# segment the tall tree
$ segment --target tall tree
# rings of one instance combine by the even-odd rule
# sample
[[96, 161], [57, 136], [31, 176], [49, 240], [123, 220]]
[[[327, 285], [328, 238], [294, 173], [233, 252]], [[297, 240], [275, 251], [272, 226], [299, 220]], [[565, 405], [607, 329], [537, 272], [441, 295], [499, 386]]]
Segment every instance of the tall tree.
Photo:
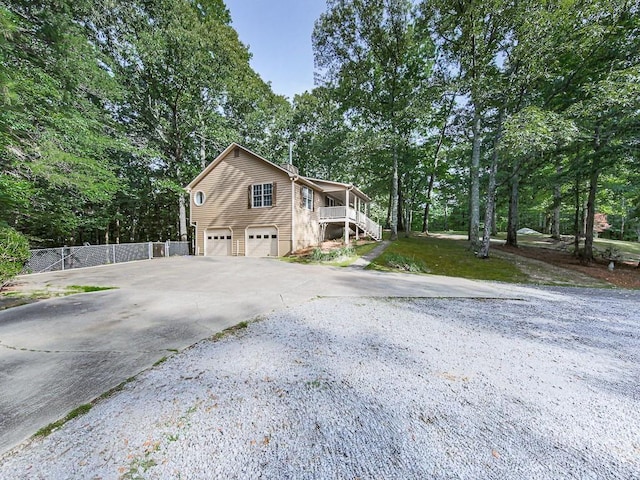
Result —
[[[103, 229], [105, 208], [120, 187], [110, 160], [112, 152], [121, 150], [118, 131], [108, 111], [109, 102], [118, 95], [116, 84], [100, 63], [100, 55], [95, 46], [87, 41], [85, 25], [82, 20], [90, 9], [88, 2], [42, 1], [14, 1], [8, 7], [0, 6], [0, 18], [5, 27], [1, 49], [0, 79], [2, 90], [0, 116], [0, 141], [2, 170], [0, 183], [8, 187], [9, 208], [1, 210], [0, 217], [18, 229], [30, 235], [33, 244], [59, 244], [74, 241], [78, 228], [93, 225]], [[24, 195], [28, 202], [17, 198]]]
[[418, 31], [412, 4], [409, 0], [329, 0], [327, 10], [316, 23], [313, 38], [316, 66], [322, 79], [326, 84], [334, 87], [344, 111], [348, 113], [351, 121], [367, 129], [379, 132], [385, 139], [386, 160], [385, 166], [391, 177], [390, 200], [390, 224], [392, 239], [397, 238], [398, 220], [398, 201], [399, 157], [403, 144], [411, 127], [411, 118], [407, 115], [413, 102], [420, 97], [420, 91], [427, 87], [432, 64], [433, 42]]
[[446, 0], [432, 0], [421, 3], [425, 18], [429, 19], [432, 32], [443, 51], [442, 59], [449, 64], [449, 68], [458, 72], [462, 92], [466, 97], [470, 111], [471, 137], [472, 146], [469, 167], [470, 196], [469, 239], [472, 248], [478, 249], [480, 217], [480, 161], [484, 118], [490, 105], [490, 93], [504, 46], [503, 43], [508, 37], [510, 26], [509, 20], [512, 14], [513, 3], [506, 0], [493, 0], [489, 2], [478, 2], [474, 0], [457, 0], [453, 2]]

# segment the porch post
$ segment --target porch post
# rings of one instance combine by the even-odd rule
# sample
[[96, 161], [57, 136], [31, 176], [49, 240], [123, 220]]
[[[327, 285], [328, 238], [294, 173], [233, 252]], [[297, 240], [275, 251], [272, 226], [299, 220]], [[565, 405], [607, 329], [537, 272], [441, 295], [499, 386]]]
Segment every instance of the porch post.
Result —
[[358, 196], [356, 196], [355, 199], [355, 208], [356, 212], [355, 233], [355, 240], [357, 241], [359, 238], [359, 233], [358, 224], [360, 212], [360, 200]]
[[349, 191], [350, 190], [346, 189], [345, 202], [345, 221], [344, 232], [345, 240], [344, 238], [345, 245], [349, 245], [349, 211], [348, 213], [349, 206]]

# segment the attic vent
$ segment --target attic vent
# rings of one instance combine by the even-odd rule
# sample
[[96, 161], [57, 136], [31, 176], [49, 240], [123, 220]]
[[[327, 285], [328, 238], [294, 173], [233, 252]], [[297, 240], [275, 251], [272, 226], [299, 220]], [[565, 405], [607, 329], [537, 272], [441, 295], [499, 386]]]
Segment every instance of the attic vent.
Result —
[[234, 157], [239, 157], [240, 155], [240, 148], [236, 147], [234, 150]]

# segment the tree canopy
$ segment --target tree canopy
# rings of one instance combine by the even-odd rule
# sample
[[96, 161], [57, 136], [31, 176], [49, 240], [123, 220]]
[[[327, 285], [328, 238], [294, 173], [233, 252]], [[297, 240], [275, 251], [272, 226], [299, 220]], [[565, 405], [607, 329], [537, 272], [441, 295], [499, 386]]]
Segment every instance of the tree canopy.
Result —
[[490, 0], [329, 0], [312, 33], [318, 86], [289, 100], [276, 94], [249, 65], [251, 54], [239, 39], [224, 0], [112, 0], [16, 0], [0, 5], [0, 223], [6, 232], [25, 234], [31, 246], [178, 239], [190, 236], [183, 186], [233, 140], [277, 162], [284, 159], [292, 142], [295, 162], [305, 175], [355, 183], [377, 202], [372, 213], [396, 235], [400, 231], [450, 229], [467, 231], [471, 245], [481, 257], [489, 256], [489, 235], [496, 230], [507, 230], [507, 242], [517, 247], [517, 230], [521, 224], [559, 237], [566, 234], [585, 238], [583, 256], [592, 259], [594, 234], [627, 239], [640, 236], [640, 86], [640, 6], [637, 0], [569, 0], [561, 2]]

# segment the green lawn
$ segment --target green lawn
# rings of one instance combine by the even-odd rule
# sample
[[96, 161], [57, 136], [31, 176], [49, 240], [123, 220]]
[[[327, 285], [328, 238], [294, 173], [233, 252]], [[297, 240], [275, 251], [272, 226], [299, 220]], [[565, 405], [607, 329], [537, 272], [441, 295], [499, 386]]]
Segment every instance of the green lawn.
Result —
[[381, 270], [408, 271], [418, 273], [426, 273], [475, 279], [511, 282], [525, 282], [528, 277], [514, 265], [503, 259], [496, 258], [478, 259], [468, 247], [468, 242], [461, 240], [442, 239], [431, 237], [416, 236], [408, 238], [401, 237], [396, 241], [390, 244], [383, 254], [374, 260], [368, 268]]

